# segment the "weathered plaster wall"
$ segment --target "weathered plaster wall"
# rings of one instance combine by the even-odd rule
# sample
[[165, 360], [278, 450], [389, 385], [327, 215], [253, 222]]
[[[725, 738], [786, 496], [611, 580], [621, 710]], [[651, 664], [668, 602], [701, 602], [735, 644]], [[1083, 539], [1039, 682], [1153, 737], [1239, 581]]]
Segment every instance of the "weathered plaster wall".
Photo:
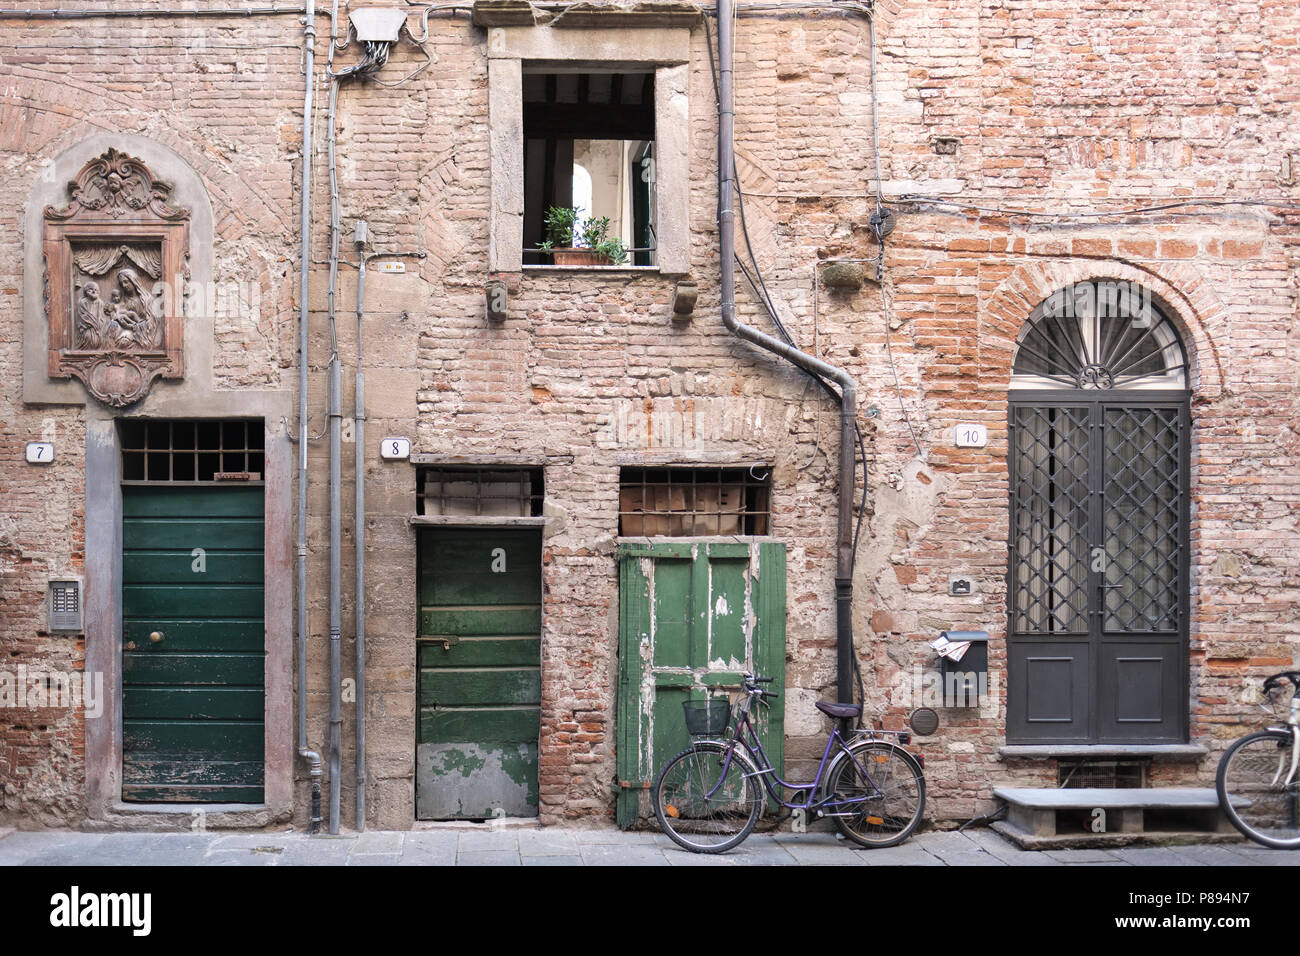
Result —
[[[1242, 680], [1293, 661], [1300, 581], [1300, 421], [1295, 222], [1259, 206], [1203, 208], [1132, 220], [1033, 218], [905, 205], [887, 250], [884, 289], [812, 297], [817, 258], [875, 256], [868, 223], [874, 174], [867, 25], [856, 17], [741, 17], [736, 50], [738, 164], [752, 246], [791, 334], [859, 381], [870, 490], [859, 556], [855, 621], [870, 707], [896, 723], [905, 709], [897, 681], [929, 658], [926, 642], [945, 626], [989, 629], [996, 677], [1005, 665], [1006, 387], [1018, 323], [1058, 284], [1098, 274], [1143, 280], [1173, 305], [1195, 351], [1192, 736], [1211, 745], [1236, 732]], [[618, 465], [644, 460], [772, 460], [775, 532], [789, 546], [787, 715], [792, 755], [807, 754], [822, 726], [809, 708], [834, 685], [832, 512], [837, 409], [802, 377], [730, 339], [718, 322], [714, 96], [702, 29], [690, 34], [689, 267], [702, 291], [692, 323], [670, 322], [671, 279], [653, 274], [510, 273], [510, 318], [494, 327], [482, 318], [492, 198], [486, 34], [461, 20], [430, 20], [431, 68], [396, 88], [349, 82], [340, 95], [338, 154], [346, 255], [354, 218], [366, 218], [377, 250], [426, 252], [403, 276], [367, 276], [367, 436], [409, 435], [417, 452], [544, 461], [551, 524], [544, 544], [543, 821], [612, 812]], [[882, 177], [886, 196], [937, 195], [982, 205], [1067, 212], [1173, 196], [1300, 197], [1280, 162], [1300, 150], [1295, 124], [1298, 10], [1286, 2], [1174, 3], [885, 0], [877, 4]], [[95, 24], [95, 42], [59, 23], [13, 23], [0, 50], [0, 227], [19, 236], [25, 201], [47, 162], [92, 133], [126, 131], [164, 143], [202, 176], [214, 209], [213, 278], [256, 287], [259, 306], [215, 322], [214, 383], [220, 389], [292, 387], [294, 375], [297, 151], [300, 145], [300, 29], [291, 17], [271, 20]], [[79, 662], [78, 643], [40, 633], [44, 577], [82, 566], [81, 411], [21, 403], [22, 249], [0, 245], [0, 553], [6, 658]], [[373, 461], [368, 467], [371, 821], [403, 828], [413, 821], [414, 685], [414, 467]], [[77, 717], [0, 712], [5, 813], [42, 822], [77, 820], [82, 790]], [[953, 820], [987, 810], [995, 783], [1054, 781], [1054, 764], [1000, 762], [1004, 705], [984, 714], [946, 713], [941, 735], [923, 742], [934, 815]], [[325, 487], [311, 485], [310, 738], [326, 743]], [[326, 205], [322, 87], [318, 92], [311, 371], [312, 434], [324, 427]], [[355, 352], [353, 270], [342, 267], [337, 340], [346, 364]], [[40, 474], [21, 462], [22, 446], [54, 423], [61, 459]], [[985, 421], [988, 449], [951, 448], [951, 424]], [[1159, 770], [1160, 782], [1206, 781], [1211, 761]], [[382, 75], [396, 81], [422, 61], [405, 43]], [[743, 280], [738, 311], [743, 322], [770, 327]], [[973, 573], [975, 597], [947, 598], [947, 575]], [[306, 779], [297, 781], [294, 819], [306, 818]], [[323, 478], [325, 443], [313, 442], [308, 460]], [[957, 137], [954, 155], [935, 153], [934, 136]], [[344, 778], [344, 823], [352, 821], [350, 768]], [[351, 445], [345, 445], [345, 502], [351, 501]], [[351, 409], [351, 368], [345, 368], [344, 410]]]

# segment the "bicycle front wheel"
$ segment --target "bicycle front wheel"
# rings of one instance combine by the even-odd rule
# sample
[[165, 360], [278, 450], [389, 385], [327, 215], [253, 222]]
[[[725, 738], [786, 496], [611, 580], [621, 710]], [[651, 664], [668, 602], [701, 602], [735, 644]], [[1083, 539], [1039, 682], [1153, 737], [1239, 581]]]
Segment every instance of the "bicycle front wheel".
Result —
[[1295, 780], [1287, 781], [1292, 761], [1292, 736], [1286, 731], [1259, 731], [1237, 740], [1225, 753], [1219, 763], [1216, 782], [1220, 804], [1229, 819], [1242, 834], [1265, 846], [1284, 849], [1300, 848], [1300, 784]]
[[879, 848], [897, 845], [907, 839], [920, 823], [925, 805], [925, 783], [922, 769], [914, 757], [902, 748], [883, 742], [876, 741], [855, 745], [836, 765], [827, 784], [827, 801], [822, 807], [823, 812], [834, 819], [839, 829], [847, 838], [864, 847]]
[[690, 851], [702, 853], [719, 853], [738, 845], [752, 832], [762, 811], [762, 797], [753, 766], [738, 748], [733, 749], [722, 743], [701, 741], [672, 758], [659, 773], [652, 791], [655, 814], [662, 829], [675, 843]]

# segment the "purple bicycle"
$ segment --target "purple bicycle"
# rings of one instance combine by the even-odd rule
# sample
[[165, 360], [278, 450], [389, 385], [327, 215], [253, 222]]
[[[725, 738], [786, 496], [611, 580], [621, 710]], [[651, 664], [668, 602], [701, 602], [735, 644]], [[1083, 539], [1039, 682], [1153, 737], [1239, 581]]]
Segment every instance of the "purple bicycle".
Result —
[[[902, 746], [910, 738], [903, 732], [859, 730], [847, 739], [833, 726], [814, 781], [794, 784], [779, 777], [763, 749], [751, 716], [752, 705], [778, 696], [760, 686], [772, 680], [744, 674], [743, 692], [732, 726], [730, 700], [725, 697], [685, 702], [687, 729], [695, 739], [690, 747], [670, 759], [658, 775], [651, 794], [660, 828], [677, 844], [692, 852], [719, 853], [739, 845], [754, 830], [765, 806], [760, 780], [774, 801], [790, 811], [802, 810], [806, 818], [831, 817], [845, 837], [864, 847], [889, 847], [903, 842], [920, 823], [925, 805], [925, 784], [921, 761]], [[817, 708], [833, 719], [857, 719], [862, 712], [859, 705], [817, 702]], [[790, 793], [790, 800], [782, 799], [777, 789]]]

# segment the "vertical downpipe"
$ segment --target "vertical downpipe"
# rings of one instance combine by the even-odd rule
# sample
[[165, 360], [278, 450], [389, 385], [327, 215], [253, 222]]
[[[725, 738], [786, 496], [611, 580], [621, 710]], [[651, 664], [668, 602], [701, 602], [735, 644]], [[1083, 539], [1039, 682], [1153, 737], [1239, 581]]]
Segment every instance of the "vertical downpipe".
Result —
[[329, 833], [338, 834], [341, 790], [341, 608], [340, 592], [341, 570], [341, 371], [339, 357], [335, 351], [329, 366], [329, 645], [330, 698], [329, 715]]
[[363, 319], [365, 304], [366, 251], [361, 228], [356, 243], [358, 255], [358, 274], [356, 316], [356, 359], [354, 427], [355, 448], [354, 475], [355, 498], [354, 505], [355, 603], [355, 668], [356, 690], [355, 714], [356, 730], [356, 827], [359, 833], [365, 829], [366, 807], [366, 699], [365, 552], [366, 530], [365, 503], [365, 421], [363, 355]]
[[302, 147], [301, 243], [300, 264], [298, 440], [297, 561], [297, 729], [299, 757], [308, 762], [311, 785], [310, 833], [318, 832], [321, 820], [320, 808], [322, 765], [320, 754], [309, 748], [307, 730], [307, 639], [308, 617], [306, 601], [307, 532], [306, 523], [307, 499], [308, 406], [308, 299], [310, 258], [312, 121], [314, 84], [315, 0], [307, 0], [304, 23], [304, 56], [305, 82]]
[[837, 657], [837, 691], [839, 702], [853, 703], [853, 648], [852, 617], [854, 446], [856, 419], [856, 392], [853, 380], [846, 372], [735, 319], [735, 234], [734, 81], [733, 32], [734, 0], [717, 0], [719, 80], [718, 131], [719, 222], [721, 314], [725, 326], [738, 337], [774, 353], [819, 378], [832, 380], [839, 386], [841, 407], [840, 456], [838, 486], [837, 557], [835, 582]]

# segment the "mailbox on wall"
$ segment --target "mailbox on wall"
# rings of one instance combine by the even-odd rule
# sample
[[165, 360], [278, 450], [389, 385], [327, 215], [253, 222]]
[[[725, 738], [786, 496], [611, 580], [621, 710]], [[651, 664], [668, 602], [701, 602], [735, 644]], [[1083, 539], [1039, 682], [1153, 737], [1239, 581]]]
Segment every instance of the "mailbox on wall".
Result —
[[989, 633], [982, 631], [943, 631], [934, 645], [939, 652], [943, 686], [944, 706], [949, 707], [979, 707], [988, 697], [988, 649]]

